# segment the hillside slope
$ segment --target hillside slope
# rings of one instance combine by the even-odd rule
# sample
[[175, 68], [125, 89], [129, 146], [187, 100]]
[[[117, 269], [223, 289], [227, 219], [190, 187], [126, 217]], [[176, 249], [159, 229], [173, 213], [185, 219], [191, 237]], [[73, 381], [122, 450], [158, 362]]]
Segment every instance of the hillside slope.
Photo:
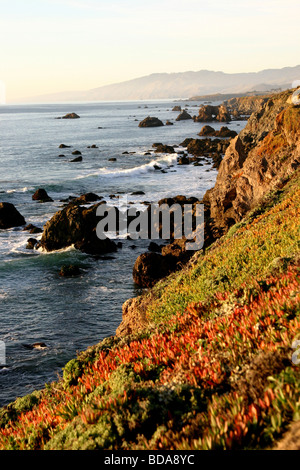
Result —
[[[126, 329], [81, 353], [65, 366], [61, 379], [30, 395], [19, 399], [0, 411], [0, 449], [123, 449], [177, 450], [282, 448], [285, 443], [295, 449], [299, 444], [287, 439], [280, 442], [284, 433], [300, 423], [300, 367], [293, 344], [300, 336], [299, 272], [300, 168], [291, 166], [295, 160], [300, 122], [293, 117], [299, 110], [285, 105], [276, 118], [263, 140], [249, 142], [249, 157], [257, 146], [263, 148], [269, 163], [269, 142], [279, 134], [282, 145], [275, 155], [280, 156], [281, 166], [272, 161], [276, 169], [272, 184], [262, 176], [265, 192], [258, 201], [254, 198], [242, 217], [223, 235], [202, 252], [198, 252], [182, 270], [159, 282], [136, 301], [135, 329], [126, 335]], [[264, 157], [257, 152], [253, 164]], [[261, 125], [266, 126], [266, 118]]]
[[245, 93], [252, 90], [260, 90], [265, 91], [279, 88], [286, 89], [292, 86], [293, 81], [298, 80], [300, 75], [300, 65], [293, 67], [287, 67], [280, 69], [270, 69], [257, 72], [241, 73], [226, 73], [219, 71], [202, 70], [198, 71], [190, 71], [178, 73], [155, 73], [145, 76], [84, 91], [73, 92], [67, 91], [59, 93], [45, 95], [23, 100], [25, 102], [41, 102], [45, 103], [55, 101], [106, 101], [163, 99], [186, 98], [196, 95], [205, 95], [213, 93]]

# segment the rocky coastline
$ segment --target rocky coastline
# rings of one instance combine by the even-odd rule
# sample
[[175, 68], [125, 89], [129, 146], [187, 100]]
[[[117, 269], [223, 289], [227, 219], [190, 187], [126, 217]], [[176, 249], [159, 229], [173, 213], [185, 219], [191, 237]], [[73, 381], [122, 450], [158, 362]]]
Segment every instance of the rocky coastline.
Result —
[[[290, 100], [291, 90], [276, 95], [232, 98], [220, 105], [214, 106], [205, 104], [200, 107], [198, 116], [191, 116], [180, 106], [175, 106], [172, 110], [180, 113], [176, 121], [191, 119], [205, 124], [199, 132], [200, 139], [187, 138], [179, 145], [187, 150], [179, 153], [177, 161], [179, 165], [202, 165], [202, 159], [209, 158], [213, 163], [213, 167], [219, 170], [215, 187], [208, 190], [201, 201], [179, 195], [157, 202], [158, 207], [163, 204], [174, 205], [193, 204], [194, 212], [197, 203], [205, 206], [205, 247], [224, 235], [232, 225], [239, 222], [252, 207], [273, 187], [282, 179], [297, 169], [299, 148], [294, 141], [295, 135], [291, 137], [290, 122], [297, 118], [298, 107], [292, 106]], [[40, 240], [28, 238], [26, 249], [42, 249], [46, 251], [60, 250], [73, 245], [76, 249], [91, 255], [102, 255], [117, 252], [121, 244], [109, 239], [101, 240], [97, 237], [96, 226], [100, 219], [96, 214], [99, 206], [106, 203], [101, 196], [91, 192], [64, 200], [65, 206], [48, 221], [42, 230], [28, 223], [24, 229], [32, 234], [42, 232]], [[187, 239], [175, 240], [173, 225], [171, 237], [165, 246], [157, 246], [138, 257], [133, 267], [132, 276], [136, 285], [143, 288], [151, 288], [156, 282], [182, 267], [191, 257], [193, 253], [186, 250]], [[11, 205], [0, 203], [0, 227], [5, 228], [26, 225], [25, 218]], [[239, 134], [223, 125], [218, 132], [206, 122], [218, 121], [227, 123], [247, 113], [251, 113], [246, 126]], [[175, 147], [162, 143], [153, 143], [155, 153], [175, 154]], [[149, 116], [139, 123], [139, 127], [155, 127], [165, 125], [158, 118]], [[43, 188], [38, 188], [31, 198], [41, 203], [53, 201]], [[79, 118], [74, 112], [63, 117], [70, 119]], [[126, 318], [128, 321], [128, 303], [126, 303]], [[71, 148], [61, 143], [60, 148]], [[72, 151], [73, 155], [82, 154], [78, 151]], [[122, 325], [119, 330], [126, 331]], [[284, 151], [284, 160], [280, 155]]]
[[[148, 442], [151, 448], [168, 449], [172, 442], [178, 442], [179, 447], [220, 448], [243, 448], [248, 445], [246, 437], [257, 446], [273, 447], [272, 439], [255, 440], [255, 434], [261, 431], [253, 425], [252, 437], [247, 434], [253, 416], [265, 423], [259, 413], [270, 405], [273, 396], [264, 394], [268, 375], [282, 374], [290, 364], [288, 347], [277, 350], [272, 359], [270, 350], [265, 350], [263, 374], [259, 368], [260, 353], [250, 364], [243, 379], [237, 371], [231, 374], [229, 354], [222, 358], [214, 351], [216, 378], [211, 371], [213, 363], [209, 364], [207, 375], [201, 375], [206, 365], [201, 360], [201, 346], [207, 326], [205, 322], [207, 312], [234, 316], [238, 310], [231, 304], [230, 295], [234, 297], [234, 304], [246, 309], [240, 322], [247, 316], [246, 300], [239, 301], [246, 293], [246, 287], [241, 282], [231, 293], [230, 274], [226, 265], [220, 266], [222, 255], [218, 258], [219, 251], [229, 243], [229, 259], [235, 232], [259, 224], [265, 213], [280, 214], [275, 205], [282, 202], [281, 211], [288, 210], [293, 199], [294, 181], [299, 172], [300, 160], [300, 107], [290, 104], [291, 90], [265, 98], [258, 98], [250, 103], [242, 98], [234, 98], [219, 106], [202, 105], [197, 116], [182, 117], [206, 124], [200, 132], [200, 139], [187, 139], [180, 145], [186, 149], [186, 154], [178, 156], [178, 163], [199, 165], [204, 157], [211, 159], [218, 171], [216, 184], [199, 200], [178, 195], [168, 200], [160, 200], [158, 204], [191, 204], [194, 212], [198, 203], [205, 206], [204, 248], [201, 252], [191, 253], [186, 252], [186, 239], [174, 239], [175, 226], [169, 241], [163, 246], [153, 244], [151, 249], [137, 258], [132, 271], [133, 281], [145, 290], [142, 295], [126, 301], [123, 306], [123, 319], [114, 337], [107, 339], [66, 366], [60, 396], [79, 384], [86, 388], [91, 406], [85, 405], [80, 409], [83, 425], [76, 412], [65, 429], [53, 418], [51, 432], [45, 440], [47, 448], [85, 448], [85, 442], [92, 448], [140, 448]], [[111, 240], [99, 240], [96, 233], [96, 208], [105, 203], [100, 196], [89, 193], [68, 201], [45, 225], [39, 242], [31, 245], [50, 251], [73, 245], [78, 249], [92, 255], [118, 251], [117, 243]], [[154, 413], [155, 425], [145, 419], [145, 426], [154, 426], [148, 436], [144, 428], [134, 427], [134, 438], [123, 438], [127, 431], [113, 431], [115, 425], [110, 422], [114, 415], [110, 405], [105, 405], [110, 418], [98, 414], [100, 400], [96, 392], [98, 387], [113, 400], [123, 400], [123, 407], [135, 392], [137, 399], [143, 401], [138, 391], [138, 381], [152, 383], [143, 399], [149, 401], [149, 414]], [[185, 424], [185, 433], [174, 415], [169, 419], [164, 413], [162, 423], [153, 410], [157, 405], [160, 414], [166, 408], [155, 404], [161, 393], [164, 401], [180, 401], [185, 392], [187, 401], [195, 401], [195, 417], [189, 416], [190, 404], [181, 419]], [[181, 364], [176, 363], [176, 348], [180, 349], [172, 335], [186, 320], [185, 344], [192, 344], [192, 334], [199, 323], [199, 347], [195, 366], [182, 354]], [[231, 416], [221, 398], [230, 392], [229, 400], [243, 390], [250, 407], [248, 413], [243, 407], [239, 412], [246, 419], [244, 427]], [[139, 353], [134, 354], [136, 345], [143, 350], [143, 340], [150, 349], [152, 335], [156, 338], [164, 338], [165, 346], [160, 346], [157, 362], [148, 369], [147, 354], [139, 363]], [[220, 122], [227, 123], [253, 110], [244, 129], [236, 136], [226, 127], [216, 132], [205, 123]], [[289, 248], [282, 257], [286, 263], [267, 272], [273, 276], [296, 272], [300, 256]], [[1, 204], [0, 209], [0, 228], [26, 225], [25, 219], [13, 208], [8, 208]], [[173, 309], [166, 297], [166, 289], [172, 290], [173, 306], [179, 301], [181, 284], [189, 302], [182, 310], [182, 316], [166, 317], [168, 308]], [[210, 286], [203, 281], [203, 294], [194, 293], [194, 299], [189, 294], [192, 280], [202, 276], [209, 266], [217, 271]], [[206, 424], [201, 405], [211, 417], [214, 404], [206, 390], [212, 390], [215, 395], [215, 405], [231, 424]], [[2, 422], [8, 433], [18, 413], [12, 405], [2, 412]], [[265, 286], [279, 281], [279, 277], [272, 281], [259, 280], [258, 294], [262, 300], [268, 290]], [[222, 428], [222, 433], [207, 432], [195, 445], [198, 426], [209, 429]], [[149, 117], [139, 127], [165, 125], [160, 121]], [[163, 143], [154, 144], [157, 151], [171, 152], [175, 150]], [[285, 425], [277, 429], [278, 440], [291, 422], [286, 418]], [[104, 438], [102, 426], [108, 426], [112, 436], [111, 441]], [[38, 394], [29, 407], [30, 411], [41, 406]], [[50, 197], [41, 191], [34, 198], [41, 203]], [[88, 425], [102, 422], [92, 435], [88, 433]], [[90, 363], [94, 364], [93, 376], [84, 374]], [[219, 381], [217, 375], [225, 363], [228, 367]], [[295, 383], [290, 379], [283, 383], [292, 391]], [[110, 351], [115, 351], [122, 365], [118, 366]], [[125, 426], [125, 418], [119, 410], [120, 427]], [[206, 265], [200, 265], [207, 252], [210, 257]], [[253, 295], [249, 295], [249, 312], [252, 312]], [[175, 400], [171, 390], [181, 390]], [[283, 221], [278, 214], [277, 225], [282, 227]], [[173, 346], [168, 349], [168, 341], [172, 336]], [[91, 383], [98, 373], [100, 382]], [[162, 315], [156, 323], [154, 313]], [[285, 204], [281, 197], [290, 197]], [[174, 330], [167, 330], [170, 321]], [[58, 425], [57, 439], [53, 433]], [[264, 271], [260, 268], [257, 281]], [[229, 375], [235, 386], [229, 385]], [[284, 287], [276, 284], [278, 292]], [[206, 409], [203, 401], [211, 403]], [[272, 389], [274, 401], [277, 392]], [[96, 367], [96, 355], [100, 366]], [[211, 298], [209, 290], [216, 296]]]

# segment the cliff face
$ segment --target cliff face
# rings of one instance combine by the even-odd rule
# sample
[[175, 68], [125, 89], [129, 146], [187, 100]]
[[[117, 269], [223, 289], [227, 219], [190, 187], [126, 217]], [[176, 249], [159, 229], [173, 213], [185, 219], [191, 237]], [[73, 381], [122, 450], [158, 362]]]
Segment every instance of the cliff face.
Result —
[[230, 143], [220, 167], [215, 187], [206, 192], [203, 200], [207, 207], [207, 234], [213, 239], [220, 237], [234, 224], [242, 219], [246, 213], [254, 207], [265, 193], [280, 185], [287, 177], [293, 173], [300, 163], [300, 135], [299, 131], [300, 107], [296, 107], [290, 104], [291, 91], [274, 96], [261, 106], [260, 110], [252, 114], [244, 130], [235, 138]]
[[238, 116], [241, 115], [250, 115], [254, 112], [259, 111], [263, 105], [267, 102], [271, 95], [261, 95], [255, 96], [248, 96], [234, 97], [224, 101], [224, 105], [230, 110], [231, 114]]

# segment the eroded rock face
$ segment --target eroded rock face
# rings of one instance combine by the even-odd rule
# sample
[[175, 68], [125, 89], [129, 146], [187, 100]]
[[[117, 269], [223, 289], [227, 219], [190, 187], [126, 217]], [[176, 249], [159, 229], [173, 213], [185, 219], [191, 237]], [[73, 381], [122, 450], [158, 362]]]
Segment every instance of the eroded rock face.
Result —
[[244, 115], [249, 116], [254, 112], [256, 112], [261, 109], [263, 105], [267, 102], [270, 96], [266, 95], [259, 96], [246, 96], [242, 97], [232, 98], [228, 100], [223, 103], [231, 114], [237, 119], [241, 119]]
[[15, 207], [13, 204], [5, 202], [1, 202], [3, 203], [0, 203], [0, 229], [6, 229], [21, 226], [26, 224], [25, 219]]
[[235, 223], [240, 221], [248, 211], [252, 209], [268, 191], [277, 187], [281, 180], [292, 174], [300, 164], [300, 108], [287, 104], [288, 92], [284, 92], [273, 97], [263, 105], [260, 111], [252, 114], [244, 130], [232, 140], [221, 163], [215, 186], [205, 194], [204, 201], [209, 208], [209, 218], [208, 229], [213, 239], [223, 235]]
[[116, 336], [126, 336], [136, 332], [144, 329], [148, 325], [148, 321], [146, 317], [146, 307], [147, 305], [144, 301], [142, 297], [137, 297], [135, 298], [129, 299], [123, 304], [122, 309], [122, 321], [116, 331]]

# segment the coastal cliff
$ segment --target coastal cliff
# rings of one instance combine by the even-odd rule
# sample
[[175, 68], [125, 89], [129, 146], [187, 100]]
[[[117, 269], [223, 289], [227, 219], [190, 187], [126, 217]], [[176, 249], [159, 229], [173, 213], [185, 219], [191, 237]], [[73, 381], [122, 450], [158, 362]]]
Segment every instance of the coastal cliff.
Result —
[[300, 114], [300, 108], [293, 106], [288, 102], [291, 92], [285, 92], [271, 98], [266, 102], [262, 101], [260, 109], [252, 114], [245, 128], [231, 143], [220, 166], [215, 186], [207, 192], [203, 200], [208, 206], [210, 219], [208, 223], [208, 229], [213, 238], [217, 238], [226, 232], [234, 224], [240, 221], [250, 209], [254, 207], [267, 192], [274, 188], [291, 175], [300, 164], [299, 156], [300, 142], [299, 126]]
[[287, 434], [293, 422], [299, 422], [300, 367], [295, 359], [295, 340], [300, 338], [299, 282], [300, 155], [300, 108], [290, 104], [290, 91], [270, 98], [249, 120], [245, 129], [231, 141], [220, 167], [215, 187], [205, 195], [207, 237], [205, 249], [194, 254], [182, 269], [161, 280], [139, 297], [127, 301], [123, 308], [124, 318], [115, 335], [81, 353], [64, 367], [62, 377], [42, 390], [17, 400], [0, 411], [0, 449], [74, 449], [147, 450], [265, 449], [282, 448], [284, 442], [299, 450], [299, 440], [291, 444]]

